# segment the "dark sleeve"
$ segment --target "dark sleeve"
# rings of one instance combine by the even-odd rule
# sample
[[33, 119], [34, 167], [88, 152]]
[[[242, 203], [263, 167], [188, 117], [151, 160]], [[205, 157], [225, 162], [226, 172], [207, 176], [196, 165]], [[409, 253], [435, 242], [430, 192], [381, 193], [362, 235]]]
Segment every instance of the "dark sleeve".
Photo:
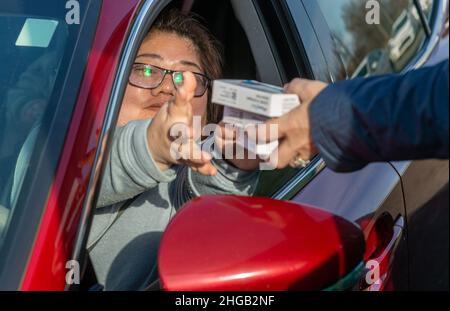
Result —
[[369, 78], [343, 81], [329, 86], [318, 95], [311, 104], [310, 109], [311, 129], [314, 142], [328, 167], [336, 171], [351, 171], [363, 168], [368, 162], [423, 159], [428, 158], [449, 158], [449, 65], [448, 60], [437, 65], [412, 71], [404, 75], [388, 75]]

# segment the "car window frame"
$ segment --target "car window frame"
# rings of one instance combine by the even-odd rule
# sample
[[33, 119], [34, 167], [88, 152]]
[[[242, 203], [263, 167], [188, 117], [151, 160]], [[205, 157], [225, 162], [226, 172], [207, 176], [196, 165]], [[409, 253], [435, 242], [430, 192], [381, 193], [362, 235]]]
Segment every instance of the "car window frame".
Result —
[[230, 0], [235, 15], [245, 32], [251, 49], [252, 55], [255, 61], [256, 70], [262, 82], [277, 85], [282, 85], [284, 73], [278, 65], [278, 61], [270, 43], [270, 39], [265, 30], [263, 22], [260, 18], [257, 8], [252, 0]]
[[[308, 29], [308, 25], [301, 27], [297, 26], [297, 30], [302, 39], [314, 33], [320, 48], [320, 52], [311, 56], [317, 59], [319, 53], [324, 57], [329, 73], [329, 79], [323, 78], [316, 76], [312, 78], [328, 82], [336, 81], [339, 75], [340, 66], [344, 66], [340, 56], [329, 53], [323, 51], [334, 51], [334, 46], [329, 27], [321, 11], [318, 13], [318, 5], [315, 1], [293, 0], [285, 0], [285, 2], [291, 6], [291, 11], [300, 1], [304, 9], [302, 10], [297, 6], [295, 12], [303, 12], [302, 17], [307, 16], [310, 23], [311, 29]], [[441, 33], [441, 26], [448, 6], [448, 0], [435, 0], [433, 4], [431, 19], [427, 21], [431, 28], [431, 34], [429, 35], [425, 32], [426, 37], [421, 47], [416, 53], [415, 57], [412, 58], [402, 72], [406, 72], [412, 69], [421, 67], [425, 63], [432, 53], [439, 42]], [[271, 196], [277, 199], [289, 200], [312, 180], [318, 174], [327, 166], [318, 154], [304, 170], [301, 170], [290, 179], [284, 186]], [[337, 62], [341, 62], [334, 69], [330, 68], [328, 64]], [[423, 15], [423, 11], [416, 6], [420, 15]], [[314, 16], [314, 19], [310, 19], [309, 16]], [[293, 171], [288, 169], [287, 174]], [[305, 56], [311, 57], [310, 53]], [[437, 11], [443, 13], [438, 15]]]
[[[319, 45], [330, 76], [330, 82], [335, 82], [340, 79], [339, 74], [340, 71], [346, 71], [346, 78], [349, 76], [339, 53], [335, 53], [335, 46], [331, 31], [318, 3], [314, 1], [306, 1], [300, 0], [303, 6], [312, 28], [312, 31], [315, 35]], [[287, 0], [291, 2], [296, 0]]]
[[[334, 80], [330, 74], [320, 46], [302, 2], [297, 0], [274, 1], [260, 0], [254, 0], [268, 36], [272, 51], [277, 59], [278, 66], [283, 68], [279, 71], [287, 73], [283, 76], [283, 83], [287, 83], [294, 77], [302, 77], [312, 79], [317, 79], [329, 82]], [[325, 166], [323, 159], [317, 154], [306, 168], [293, 169], [289, 167], [282, 170], [263, 172], [255, 195], [267, 196], [275, 199], [286, 200], [291, 199], [317, 175]], [[271, 6], [266, 5], [270, 2]]]
[[433, 20], [435, 16], [437, 4], [436, 6], [436, 0], [433, 0], [432, 6], [430, 10], [430, 15], [426, 17], [424, 10], [421, 5], [420, 0], [413, 0], [415, 5], [418, 10], [421, 21], [425, 29], [425, 31], [427, 35], [428, 36], [432, 34], [431, 25], [431, 20]]
[[[115, 76], [104, 121], [99, 139], [90, 180], [86, 192], [86, 199], [82, 206], [83, 211], [80, 221], [80, 227], [75, 242], [75, 246], [72, 257], [79, 262], [81, 267], [85, 266], [87, 259], [85, 247], [90, 228], [93, 212], [97, 202], [105, 164], [101, 156], [110, 152], [119, 113], [134, 60], [141, 43], [154, 21], [163, 9], [174, 0], [144, 0], [140, 5], [126, 40]], [[275, 57], [270, 49], [268, 38], [252, 0], [230, 0], [234, 5], [234, 10], [236, 15], [248, 13], [253, 19], [247, 19], [241, 18], [241, 25], [250, 37], [249, 42], [258, 72], [262, 80], [267, 83], [282, 84], [282, 77], [276, 66]], [[68, 285], [66, 289], [70, 290], [77, 287], [77, 285]]]
[[[416, 54], [416, 55], [404, 69], [403, 72], [418, 68], [424, 65], [430, 57], [436, 47], [439, 43], [441, 36], [442, 27], [446, 14], [447, 9], [448, 11], [449, 0], [434, 0], [431, 14], [429, 19], [424, 18], [423, 22], [425, 22], [429, 25], [430, 31], [425, 40], [420, 50]], [[420, 16], [424, 15], [422, 10], [419, 5], [420, 11]], [[417, 4], [417, 0], [413, 0], [416, 2]]]

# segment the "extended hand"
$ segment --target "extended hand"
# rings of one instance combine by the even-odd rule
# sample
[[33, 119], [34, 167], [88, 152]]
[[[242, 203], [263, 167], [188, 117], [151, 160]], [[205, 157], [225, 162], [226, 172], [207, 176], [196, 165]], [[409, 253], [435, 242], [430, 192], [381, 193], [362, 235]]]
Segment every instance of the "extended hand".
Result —
[[[278, 118], [274, 118], [267, 121], [264, 126], [266, 141], [280, 140], [278, 148], [273, 152], [278, 152], [278, 155], [270, 157], [271, 161], [275, 159], [277, 163], [273, 163], [274, 167], [279, 168], [283, 168], [290, 164], [293, 167], [299, 167], [299, 161], [305, 163], [315, 155], [317, 151], [312, 138], [310, 128], [309, 107], [314, 98], [328, 85], [319, 81], [312, 81], [301, 79], [295, 79], [285, 86], [286, 93], [292, 93], [298, 95], [302, 104], [288, 113]], [[279, 127], [277, 132], [270, 131], [270, 125], [275, 124]], [[263, 135], [258, 135], [259, 138]]]
[[216, 174], [217, 170], [211, 163], [211, 156], [206, 152], [202, 151], [195, 141], [196, 133], [193, 132], [192, 124], [193, 119], [191, 102], [194, 96], [194, 91], [196, 87], [196, 80], [193, 74], [186, 71], [183, 75], [183, 85], [178, 87], [174, 99], [165, 104], [156, 115], [149, 127], [147, 133], [150, 151], [155, 161], [161, 170], [165, 170], [175, 164], [184, 164], [190, 166], [193, 170], [205, 175], [212, 175]]
[[215, 134], [215, 143], [218, 150], [226, 160], [236, 167], [242, 170], [250, 171], [258, 169], [261, 159], [258, 158], [257, 155], [251, 153], [246, 149], [238, 144], [237, 143], [237, 139], [239, 134], [236, 127], [231, 127], [227, 126], [223, 123], [220, 123], [218, 129]]

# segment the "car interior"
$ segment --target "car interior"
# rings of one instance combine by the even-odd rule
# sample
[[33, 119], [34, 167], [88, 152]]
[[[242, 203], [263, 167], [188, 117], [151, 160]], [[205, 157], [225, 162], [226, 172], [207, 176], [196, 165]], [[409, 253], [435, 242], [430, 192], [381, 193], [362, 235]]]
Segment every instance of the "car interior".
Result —
[[[182, 8], [186, 8], [202, 17], [210, 30], [222, 44], [224, 57], [223, 79], [252, 79], [279, 86], [283, 85], [283, 80], [279, 72], [279, 66], [276, 62], [266, 34], [260, 21], [260, 14], [254, 11], [253, 6], [248, 6], [248, 1], [232, 0], [219, 0], [214, 2], [206, 0], [177, 0], [168, 5]], [[299, 170], [288, 167], [282, 170], [270, 171], [262, 171], [256, 194], [260, 196], [272, 196], [278, 188], [294, 176]]]
[[[191, 11], [201, 16], [205, 21], [209, 28], [222, 44], [225, 57], [224, 70], [224, 78], [237, 79], [257, 79], [257, 73], [256, 66], [249, 43], [245, 34], [244, 30], [234, 14], [231, 2], [226, 0], [210, 1], [201, 0], [199, 1], [192, 1], [193, 5]], [[176, 1], [172, 5], [176, 5]]]

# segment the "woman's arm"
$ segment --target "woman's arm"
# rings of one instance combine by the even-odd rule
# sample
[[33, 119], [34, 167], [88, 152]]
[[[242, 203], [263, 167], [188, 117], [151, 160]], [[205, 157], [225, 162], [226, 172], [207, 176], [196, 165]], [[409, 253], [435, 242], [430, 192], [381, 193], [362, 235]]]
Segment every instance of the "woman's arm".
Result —
[[213, 158], [211, 162], [217, 172], [214, 176], [208, 176], [196, 171], [189, 167], [185, 166], [179, 171], [177, 178], [171, 188], [172, 193], [175, 200], [175, 207], [178, 208], [188, 201], [196, 197], [203, 195], [218, 195], [222, 194], [250, 196], [254, 194], [259, 180], [260, 172], [257, 170], [243, 170], [228, 162], [223, 159], [218, 150], [213, 149], [212, 154]]
[[230, 164], [222, 159], [213, 159], [212, 162], [217, 170], [217, 174], [213, 176], [206, 176], [190, 169], [187, 172], [187, 184], [192, 193], [195, 197], [203, 195], [217, 195], [224, 194], [250, 196], [254, 194], [259, 180], [260, 172], [256, 170], [254, 171], [248, 171], [242, 170]]
[[122, 127], [117, 128], [114, 135], [112, 148], [108, 156], [106, 165], [101, 184], [100, 194], [97, 206], [102, 207], [129, 199], [151, 188], [156, 186], [161, 182], [169, 182], [175, 179], [176, 175], [175, 169], [170, 168], [162, 172], [155, 162], [149, 150], [147, 138], [147, 130], [152, 120], [141, 120], [137, 121], [133, 121]]

